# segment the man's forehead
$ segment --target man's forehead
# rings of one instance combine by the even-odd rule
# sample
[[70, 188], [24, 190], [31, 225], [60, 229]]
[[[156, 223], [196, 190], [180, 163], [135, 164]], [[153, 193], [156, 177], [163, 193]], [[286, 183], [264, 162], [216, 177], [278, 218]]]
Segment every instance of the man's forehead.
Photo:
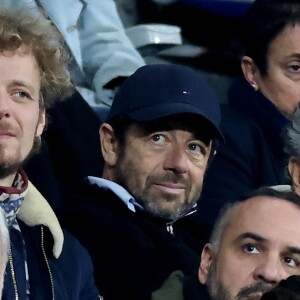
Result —
[[286, 200], [268, 196], [258, 196], [246, 200], [238, 205], [234, 210], [229, 221], [229, 224], [225, 233], [224, 234], [224, 240], [227, 237], [236, 238], [246, 232], [253, 232], [264, 238], [284, 235], [297, 238], [299, 235], [299, 247], [300, 245], [300, 211], [299, 207], [289, 201]]

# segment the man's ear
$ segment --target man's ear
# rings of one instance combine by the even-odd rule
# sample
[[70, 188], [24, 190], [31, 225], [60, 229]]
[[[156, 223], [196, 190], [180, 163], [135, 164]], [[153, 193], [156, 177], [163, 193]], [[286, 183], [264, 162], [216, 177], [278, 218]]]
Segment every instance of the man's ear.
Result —
[[292, 184], [296, 193], [299, 195], [300, 195], [300, 163], [297, 157], [296, 156], [292, 156], [289, 160], [288, 165], [288, 169], [290, 176], [292, 180]]
[[103, 123], [100, 128], [99, 130], [100, 140], [101, 149], [104, 160], [107, 165], [112, 167], [115, 166], [117, 159], [118, 146], [118, 142], [115, 136], [114, 131], [114, 130], [111, 125], [107, 123]]
[[37, 137], [41, 136], [45, 127], [46, 121], [46, 113], [44, 108], [41, 108], [39, 114], [39, 118], [36, 130], [36, 137]]
[[241, 61], [241, 66], [244, 76], [251, 86], [257, 91], [259, 87], [256, 79], [257, 75], [257, 69], [256, 65], [253, 60], [253, 59], [247, 56], [243, 56], [243, 57]]
[[212, 244], [208, 243], [204, 245], [204, 247], [201, 254], [201, 260], [200, 265], [198, 271], [198, 276], [200, 283], [205, 284], [206, 284], [210, 267], [213, 260], [214, 254], [214, 252]]

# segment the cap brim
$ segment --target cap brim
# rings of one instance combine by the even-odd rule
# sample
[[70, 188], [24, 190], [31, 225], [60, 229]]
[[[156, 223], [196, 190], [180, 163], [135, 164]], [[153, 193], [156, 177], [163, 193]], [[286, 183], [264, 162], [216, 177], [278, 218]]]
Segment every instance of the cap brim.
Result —
[[189, 113], [194, 114], [200, 116], [206, 120], [210, 125], [215, 133], [215, 138], [219, 139], [219, 142], [223, 143], [225, 139], [217, 124], [214, 120], [218, 117], [211, 115], [211, 116], [206, 112], [188, 103], [161, 103], [158, 104], [134, 110], [127, 114], [130, 118], [136, 121], [141, 122], [150, 121], [158, 119], [177, 114]]

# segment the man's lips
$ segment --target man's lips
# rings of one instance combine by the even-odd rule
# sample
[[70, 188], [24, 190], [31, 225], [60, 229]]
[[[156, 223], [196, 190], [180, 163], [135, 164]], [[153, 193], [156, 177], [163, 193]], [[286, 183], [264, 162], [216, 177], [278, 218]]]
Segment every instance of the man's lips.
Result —
[[169, 193], [183, 193], [181, 192], [185, 190], [185, 185], [176, 183], [168, 182], [164, 183], [155, 183], [154, 185], [163, 190]]
[[16, 134], [14, 132], [10, 131], [1, 131], [0, 129], [0, 139], [7, 139], [12, 137], [16, 137]]

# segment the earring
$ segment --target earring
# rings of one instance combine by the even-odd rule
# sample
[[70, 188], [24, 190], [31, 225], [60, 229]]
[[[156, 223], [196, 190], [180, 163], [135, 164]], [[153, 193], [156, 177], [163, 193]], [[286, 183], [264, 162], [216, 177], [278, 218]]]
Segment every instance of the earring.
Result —
[[254, 83], [251, 84], [251, 86], [255, 89], [253, 90], [258, 91], [258, 88], [256, 84]]

